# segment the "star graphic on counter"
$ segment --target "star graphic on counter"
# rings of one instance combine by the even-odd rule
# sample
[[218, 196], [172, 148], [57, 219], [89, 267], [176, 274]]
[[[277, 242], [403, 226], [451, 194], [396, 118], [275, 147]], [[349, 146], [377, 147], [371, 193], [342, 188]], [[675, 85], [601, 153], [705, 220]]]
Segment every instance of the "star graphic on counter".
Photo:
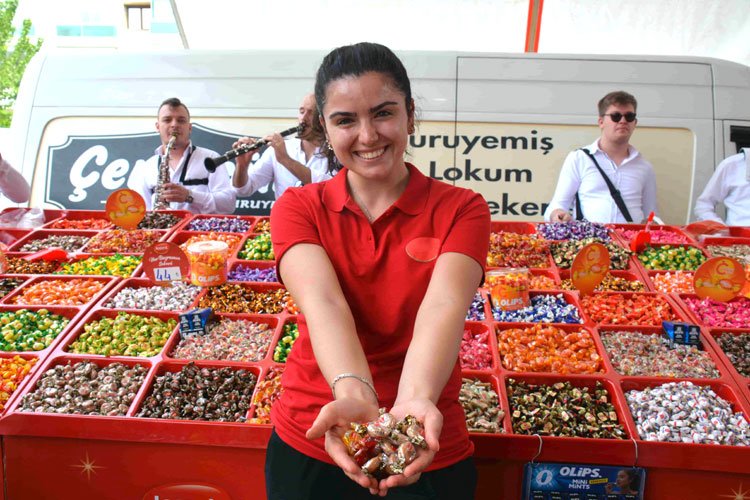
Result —
[[725, 495], [721, 495], [722, 497], [729, 498], [735, 500], [750, 500], [750, 490], [743, 491], [743, 485], [741, 482], [738, 491], [732, 490], [732, 494]]
[[95, 465], [95, 461], [89, 458], [88, 452], [86, 452], [85, 460], [81, 460], [79, 464], [70, 465], [75, 468], [81, 468], [81, 474], [87, 474], [87, 480], [90, 481], [91, 475], [92, 473], [96, 474], [96, 469], [103, 468], [106, 467]]

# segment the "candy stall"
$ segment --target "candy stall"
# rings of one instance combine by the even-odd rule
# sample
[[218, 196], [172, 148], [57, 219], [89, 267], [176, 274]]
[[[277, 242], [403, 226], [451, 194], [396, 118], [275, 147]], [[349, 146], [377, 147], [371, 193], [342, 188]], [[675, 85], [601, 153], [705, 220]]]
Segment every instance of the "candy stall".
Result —
[[[269, 412], [280, 393], [285, 362], [297, 337], [297, 305], [277, 278], [267, 217], [203, 215], [167, 211], [148, 214], [137, 228], [116, 228], [102, 212], [49, 210], [41, 227], [3, 227], [7, 240], [0, 286], [0, 359], [2, 378], [0, 413], [6, 498], [264, 498], [264, 448], [271, 431]], [[716, 256], [743, 265], [750, 262], [750, 239], [737, 235], [700, 238], [676, 226], [652, 226], [648, 244], [631, 246], [642, 225], [601, 225], [582, 222], [552, 224], [494, 221], [486, 279], [467, 313], [459, 357], [464, 379], [460, 397], [474, 446], [479, 475], [478, 499], [750, 498], [750, 303], [743, 279], [716, 267]], [[738, 287], [725, 297], [705, 290], [722, 281]]]

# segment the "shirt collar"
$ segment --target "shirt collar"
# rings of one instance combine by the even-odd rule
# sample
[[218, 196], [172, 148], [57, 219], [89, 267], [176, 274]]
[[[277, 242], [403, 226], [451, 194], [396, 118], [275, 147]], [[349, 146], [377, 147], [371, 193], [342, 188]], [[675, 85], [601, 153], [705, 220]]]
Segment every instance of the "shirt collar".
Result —
[[[155, 149], [154, 153], [159, 157], [163, 156], [163, 154], [162, 145], [160, 145]], [[192, 147], [192, 141], [189, 141], [189, 142], [185, 150], [186, 151], [182, 153], [184, 157], [185, 152], [191, 149]]]
[[[624, 160], [629, 161], [635, 158], [640, 154], [633, 145], [629, 144], [628, 147], [628, 157]], [[598, 139], [587, 148], [594, 154], [598, 151], [602, 152], [602, 154], [606, 154], [599, 146], [599, 139]]]
[[[429, 196], [429, 179], [410, 163], [406, 163], [410, 176], [405, 190], [393, 205], [403, 212], [412, 215], [417, 215], [423, 212]], [[346, 174], [348, 170], [345, 166], [329, 181], [325, 183], [322, 196], [323, 203], [329, 209], [336, 212], [341, 212], [350, 199], [346, 181]], [[352, 198], [351, 203], [355, 203]]]

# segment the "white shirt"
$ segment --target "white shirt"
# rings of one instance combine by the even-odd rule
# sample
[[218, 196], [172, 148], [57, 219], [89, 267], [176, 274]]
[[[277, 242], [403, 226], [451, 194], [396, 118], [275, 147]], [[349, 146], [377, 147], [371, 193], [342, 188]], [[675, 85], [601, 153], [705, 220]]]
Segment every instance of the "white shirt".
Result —
[[748, 178], [750, 171], [750, 148], [743, 148], [744, 152], [728, 157], [719, 164], [696, 202], [694, 212], [698, 220], [710, 220], [725, 223], [716, 212], [715, 208], [717, 203], [723, 203], [727, 210], [726, 224], [733, 226], [750, 226], [750, 182]]
[[[545, 220], [549, 222], [552, 211], [556, 209], [569, 210], [573, 207], [576, 192], [578, 192], [583, 215], [588, 221], [603, 223], [623, 223], [627, 222], [614, 201], [603, 177], [590, 158], [582, 150], [575, 150], [568, 154], [562, 167], [554, 195], [544, 215]], [[586, 147], [595, 158], [612, 183], [619, 190], [634, 223], [642, 222], [651, 211], [657, 212], [656, 193], [656, 180], [652, 165], [640, 155], [634, 147], [630, 145], [628, 157], [618, 166], [599, 148], [598, 140]]]
[[[205, 158], [220, 156], [219, 154], [209, 149], [198, 147], [191, 153], [193, 143], [189, 143], [176, 169], [171, 169], [170, 183], [181, 184], [180, 180], [188, 155], [189, 159], [185, 180], [208, 178], [208, 184], [185, 185], [191, 191], [194, 199], [193, 203], [170, 203], [169, 210], [188, 210], [194, 213], [209, 214], [230, 214], [234, 212], [236, 196], [226, 169], [224, 165], [218, 166], [215, 172], [209, 174], [204, 165]], [[155, 151], [155, 155], [144, 162], [137, 162], [131, 173], [127, 184], [129, 188], [141, 194], [146, 202], [147, 210], [152, 210], [158, 177], [158, 167], [162, 149], [160, 145]]]
[[[268, 147], [257, 161], [248, 168], [248, 180], [244, 186], [235, 188], [237, 196], [249, 196], [272, 181], [276, 200], [280, 197], [287, 188], [301, 186], [302, 182], [285, 167], [277, 161], [275, 151], [272, 147]], [[318, 147], [308, 160], [302, 147], [301, 139], [292, 138], [285, 140], [286, 151], [290, 158], [304, 165], [311, 170], [311, 182], [320, 182], [333, 177], [327, 172], [328, 162], [326, 157], [319, 154]]]

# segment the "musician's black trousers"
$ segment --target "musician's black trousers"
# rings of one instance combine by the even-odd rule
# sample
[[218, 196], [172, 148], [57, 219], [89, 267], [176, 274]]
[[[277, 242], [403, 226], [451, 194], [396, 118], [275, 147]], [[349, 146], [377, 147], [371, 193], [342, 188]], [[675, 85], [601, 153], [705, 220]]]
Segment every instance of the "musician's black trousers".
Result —
[[[282, 441], [274, 431], [268, 443], [265, 468], [267, 500], [374, 500], [381, 497], [371, 495], [368, 489], [363, 488], [347, 477], [339, 467], [322, 462], [302, 454]], [[477, 479], [477, 474], [473, 459], [469, 458], [443, 469], [423, 473], [419, 481], [413, 485], [391, 489], [385, 498], [391, 500], [473, 500]]]

